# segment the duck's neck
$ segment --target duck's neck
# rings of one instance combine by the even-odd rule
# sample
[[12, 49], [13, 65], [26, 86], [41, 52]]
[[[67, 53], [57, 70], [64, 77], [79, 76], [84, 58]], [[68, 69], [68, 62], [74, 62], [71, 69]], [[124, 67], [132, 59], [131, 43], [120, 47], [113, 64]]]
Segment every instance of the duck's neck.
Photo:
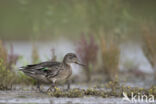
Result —
[[70, 64], [65, 61], [65, 60], [64, 58], [63, 62], [62, 62], [65, 67], [70, 67]]

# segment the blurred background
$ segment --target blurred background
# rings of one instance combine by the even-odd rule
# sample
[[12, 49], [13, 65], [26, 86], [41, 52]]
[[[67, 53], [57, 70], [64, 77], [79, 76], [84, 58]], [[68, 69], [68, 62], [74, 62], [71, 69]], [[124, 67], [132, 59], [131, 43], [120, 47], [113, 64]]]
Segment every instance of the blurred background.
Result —
[[0, 10], [1, 14], [0, 19], [1, 24], [0, 25], [0, 33], [1, 39], [6, 40], [43, 40], [53, 40], [57, 38], [64, 37], [73, 39], [77, 39], [82, 32], [86, 35], [89, 33], [94, 34], [95, 36], [99, 35], [100, 31], [110, 35], [115, 36], [120, 39], [134, 39], [138, 41], [142, 34], [141, 31], [143, 26], [149, 25], [154, 28], [156, 15], [155, 12], [155, 1], [153, 0], [148, 1], [144, 0], [140, 1], [119, 0], [113, 1], [115, 0], [69, 0], [65, 1], [61, 0], [60, 1], [54, 0], [45, 0], [47, 1], [39, 0], [12, 0], [14, 1], [6, 0], [0, 0]]
[[[149, 86], [153, 85], [156, 78], [156, 37], [155, 33], [156, 21], [156, 1], [154, 0], [108, 0], [38, 0], [0, 0], [0, 41], [0, 57], [2, 62], [1, 69], [5, 69], [0, 73], [4, 73], [6, 69], [17, 71], [18, 67], [28, 64], [36, 63], [48, 60], [61, 61], [64, 55], [69, 52], [73, 52], [77, 54], [81, 61], [88, 66], [85, 70], [78, 70], [82, 68], [72, 64], [74, 73], [73, 78], [73, 82], [93, 82], [97, 83], [106, 82], [114, 80], [118, 80], [134, 86], [139, 86], [143, 87], [144, 85]], [[17, 72], [15, 75], [28, 82], [24, 75], [20, 73], [18, 76]], [[6, 79], [13, 79], [9, 75]], [[78, 77], [82, 72], [83, 77]], [[14, 81], [7, 80], [11, 83], [14, 83]], [[16, 80], [15, 80], [15, 82], [21, 82]]]

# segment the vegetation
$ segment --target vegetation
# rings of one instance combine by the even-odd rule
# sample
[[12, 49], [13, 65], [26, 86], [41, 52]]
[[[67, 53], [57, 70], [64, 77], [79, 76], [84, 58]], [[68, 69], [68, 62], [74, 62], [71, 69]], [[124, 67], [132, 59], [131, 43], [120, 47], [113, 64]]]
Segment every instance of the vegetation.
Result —
[[[65, 47], [57, 47], [58, 44], [55, 44], [56, 50], [53, 47], [50, 51], [52, 56], [46, 58], [51, 61], [57, 61], [56, 51], [62, 50], [61, 54], [73, 49], [72, 44], [65, 44], [63, 39], [68, 40], [76, 41], [75, 51], [82, 64], [86, 64], [82, 73], [80, 73], [71, 78], [72, 87], [78, 87], [77, 82], [81, 87], [68, 90], [69, 91], [55, 87], [55, 91], [46, 92], [49, 96], [56, 97], [67, 97], [71, 98], [89, 96], [94, 96], [106, 98], [109, 97], [123, 97], [123, 92], [127, 94], [130, 98], [132, 92], [136, 95], [146, 95], [148, 96], [153, 95], [156, 97], [156, 32], [155, 28], [156, 26], [156, 12], [155, 14], [156, 6], [156, 1], [144, 0], [140, 1], [134, 0], [66, 0], [0, 0], [0, 14], [1, 12], [0, 21], [0, 90], [12, 90], [14, 85], [30, 85], [34, 86], [37, 82], [36, 80], [26, 75], [21, 71], [19, 71], [16, 65], [18, 62], [23, 66], [27, 64], [21, 62], [19, 59], [23, 57], [18, 54], [15, 54], [13, 44], [10, 45], [10, 49], [5, 47], [4, 41], [8, 43], [14, 41], [19, 45], [18, 41], [24, 41], [29, 42], [29, 40], [41, 42], [42, 47], [42, 42], [46, 42], [50, 45], [48, 42], [56, 42], [59, 37], [62, 46], [68, 45]], [[138, 55], [140, 59], [146, 57], [149, 63], [152, 67], [154, 73], [148, 73], [141, 71], [144, 68], [143, 63], [136, 59], [135, 61], [129, 50], [125, 52], [124, 45], [128, 46], [132, 42], [136, 43], [138, 47], [131, 47], [137, 49]], [[32, 51], [30, 56], [32, 61], [28, 64], [35, 64], [42, 61], [38, 48], [33, 43], [32, 47]], [[86, 79], [85, 83], [82, 75], [84, 72]], [[124, 59], [125, 53], [131, 56]], [[134, 86], [142, 86], [140, 87], [130, 87], [131, 83]], [[151, 81], [151, 75], [154, 75], [154, 79]], [[95, 87], [88, 87], [88, 86], [95, 84]], [[83, 84], [86, 85], [87, 88], [83, 88]], [[71, 49], [67, 49], [70, 45], [71, 45]], [[48, 47], [44, 47], [42, 50], [46, 49]], [[143, 56], [140, 58], [139, 54]], [[122, 70], [120, 71], [120, 64]], [[142, 44], [142, 50], [140, 48]], [[148, 71], [148, 65], [146, 71]], [[151, 83], [153, 80], [155, 83]], [[46, 89], [47, 86], [43, 87]], [[143, 51], [144, 56], [142, 55]]]
[[8, 54], [7, 51], [3, 44], [1, 40], [0, 41], [0, 59], [3, 60], [3, 64], [6, 65], [7, 65], [7, 60], [8, 56], [7, 58]]
[[20, 56], [14, 53], [14, 48], [12, 44], [11, 45], [10, 50], [10, 54], [8, 54], [7, 58], [8, 56], [7, 67], [9, 69], [13, 69], [14, 68], [14, 64], [15, 66], [17, 62], [20, 57]]
[[144, 94], [148, 96], [153, 95], [154, 95], [155, 98], [156, 96], [156, 86], [152, 86], [151, 88], [147, 89], [135, 87], [133, 87], [122, 85], [117, 84], [117, 82], [109, 82], [104, 86], [105, 90], [102, 89], [104, 88], [96, 88], [80, 89], [77, 88], [71, 89], [68, 91], [64, 91], [58, 88], [54, 88], [57, 89], [53, 92], [49, 92], [47, 93], [51, 96], [58, 97], [68, 97], [73, 98], [77, 97], [92, 96], [99, 96], [104, 98], [109, 97], [123, 97], [123, 92], [127, 94], [128, 97], [132, 97], [131, 94], [133, 91], [134, 95], [140, 94], [144, 95]]
[[[155, 1], [147, 1], [145, 0], [140, 3], [140, 1], [110, 0], [92, 0], [94, 1], [86, 0], [78, 0], [74, 1], [70, 0], [64, 1], [49, 0], [45, 1], [41, 0], [36, 1], [26, 0], [15, 0], [10, 2], [1, 0], [0, 3], [1, 16], [0, 19], [0, 37], [3, 39], [17, 39], [19, 40], [32, 39], [32, 38], [44, 40], [45, 39], [54, 39], [54, 37], [63, 36], [73, 37], [73, 38], [77, 39], [78, 35], [82, 32], [89, 33], [89, 32], [94, 33], [94, 36], [98, 34], [101, 29], [109, 33], [115, 33], [111, 35], [121, 37], [123, 39], [132, 37], [137, 38], [141, 36], [139, 30], [142, 23], [146, 22], [151, 23], [155, 23], [156, 14], [155, 13]], [[109, 35], [111, 34], [107, 34], [105, 35]]]
[[12, 71], [6, 68], [2, 59], [0, 59], [0, 90], [7, 90], [12, 88], [12, 86], [16, 80], [15, 73]]
[[143, 44], [143, 51], [146, 57], [153, 68], [154, 73], [154, 77], [155, 83], [156, 85], [156, 53], [155, 55], [156, 51], [156, 35], [155, 34], [156, 32], [152, 32], [154, 33], [150, 32], [150, 31], [148, 27], [147, 27], [145, 28], [144, 29]]
[[86, 69], [84, 70], [87, 77], [87, 80], [85, 81], [89, 82], [91, 79], [91, 75], [93, 68], [94, 65], [92, 64], [95, 64], [97, 60], [98, 45], [97, 45], [93, 36], [92, 35], [88, 38], [90, 39], [88, 41], [85, 36], [81, 36], [81, 38], [77, 46], [76, 51], [78, 55], [79, 56], [81, 61], [82, 61], [82, 63], [86, 64], [86, 68], [85, 66]]
[[7, 51], [4, 46], [1, 40], [0, 43], [0, 90], [4, 90], [11, 89], [13, 84], [16, 82], [16, 75], [14, 71], [8, 68], [11, 68], [12, 64], [13, 64], [11, 60], [15, 61], [13, 56], [14, 56], [13, 54], [9, 55], [8, 55]]
[[12, 86], [16, 84], [33, 84], [36, 82], [33, 79], [25, 75], [20, 71], [15, 70], [15, 69], [14, 65], [15, 66], [17, 62], [20, 57], [19, 55], [15, 54], [14, 55], [14, 50], [12, 44], [11, 47], [10, 51], [11, 49], [10, 55], [3, 44], [2, 40], [1, 42], [0, 40], [0, 90], [8, 90], [12, 89]]
[[107, 77], [107, 80], [116, 80], [114, 79], [118, 77], [118, 73], [119, 69], [118, 70], [119, 64], [119, 60], [120, 50], [118, 46], [112, 41], [110, 43], [105, 41], [106, 40], [102, 37], [100, 40], [100, 44], [102, 56], [103, 66], [102, 64], [103, 74], [104, 72]]

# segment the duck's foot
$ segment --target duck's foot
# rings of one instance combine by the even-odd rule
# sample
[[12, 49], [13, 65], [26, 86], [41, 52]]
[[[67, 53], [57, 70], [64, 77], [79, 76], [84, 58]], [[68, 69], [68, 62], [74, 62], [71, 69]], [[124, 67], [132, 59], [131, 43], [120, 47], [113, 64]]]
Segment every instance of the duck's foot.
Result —
[[55, 92], [56, 90], [56, 88], [55, 87], [51, 87], [49, 88], [48, 88], [47, 92]]
[[56, 91], [56, 87], [54, 82], [52, 82], [51, 86], [48, 88], [47, 92], [51, 91], [49, 92], [55, 92]]
[[67, 80], [67, 87], [66, 91], [69, 91], [70, 89], [70, 82], [71, 81]]

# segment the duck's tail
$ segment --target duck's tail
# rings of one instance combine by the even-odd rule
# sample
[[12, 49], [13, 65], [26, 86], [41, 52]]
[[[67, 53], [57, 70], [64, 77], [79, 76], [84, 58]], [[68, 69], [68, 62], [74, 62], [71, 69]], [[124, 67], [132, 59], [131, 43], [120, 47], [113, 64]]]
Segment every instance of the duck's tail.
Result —
[[25, 73], [25, 71], [30, 71], [26, 69], [28, 68], [26, 66], [22, 66], [22, 67], [17, 68], [20, 69], [17, 71], [21, 71]]
[[23, 66], [18, 68], [20, 72], [21, 71], [25, 69], [26, 68]]
[[29, 75], [30, 74], [34, 74], [35, 72], [33, 70], [29, 69], [25, 66], [22, 67], [21, 68], [20, 66], [19, 71], [25, 72], [24, 73]]

